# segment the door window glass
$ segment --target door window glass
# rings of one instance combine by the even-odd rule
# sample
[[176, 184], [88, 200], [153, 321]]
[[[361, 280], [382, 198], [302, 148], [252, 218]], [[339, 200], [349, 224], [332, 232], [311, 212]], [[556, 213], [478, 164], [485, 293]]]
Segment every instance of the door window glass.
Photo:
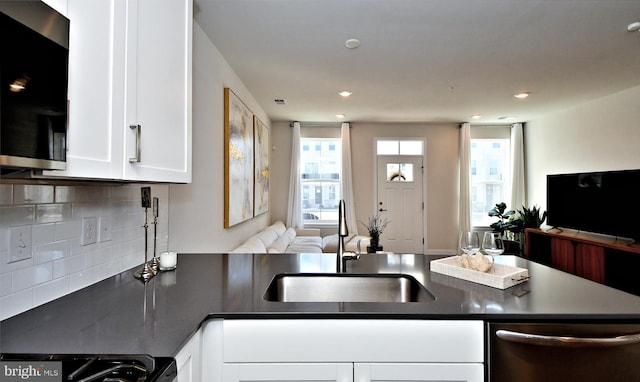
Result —
[[408, 182], [413, 182], [414, 178], [414, 168], [412, 163], [388, 163], [387, 166], [386, 177], [387, 181]]

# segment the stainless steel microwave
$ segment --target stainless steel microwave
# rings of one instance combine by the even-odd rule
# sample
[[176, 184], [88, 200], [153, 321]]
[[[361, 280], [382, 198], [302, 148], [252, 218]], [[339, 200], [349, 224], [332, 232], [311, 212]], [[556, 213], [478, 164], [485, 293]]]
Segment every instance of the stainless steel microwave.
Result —
[[13, 1], [1, 0], [0, 6], [0, 168], [65, 169], [67, 133], [67, 104], [68, 72], [69, 20], [39, 0], [25, 0]]

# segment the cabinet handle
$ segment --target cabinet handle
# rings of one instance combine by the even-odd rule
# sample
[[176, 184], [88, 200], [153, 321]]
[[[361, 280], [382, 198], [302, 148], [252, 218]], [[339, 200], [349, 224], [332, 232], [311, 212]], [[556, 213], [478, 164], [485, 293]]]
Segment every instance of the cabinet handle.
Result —
[[131, 158], [129, 158], [129, 163], [139, 163], [141, 160], [141, 148], [140, 144], [141, 138], [141, 125], [130, 125], [129, 128], [131, 129], [135, 129], [136, 131], [135, 148], [135, 157]]
[[611, 347], [635, 344], [640, 342], [640, 333], [619, 336], [615, 337], [597, 338], [587, 338], [564, 336], [550, 336], [516, 332], [507, 330], [497, 330], [495, 335], [506, 341], [526, 344], [540, 346], [563, 347], [568, 348], [601, 347]]

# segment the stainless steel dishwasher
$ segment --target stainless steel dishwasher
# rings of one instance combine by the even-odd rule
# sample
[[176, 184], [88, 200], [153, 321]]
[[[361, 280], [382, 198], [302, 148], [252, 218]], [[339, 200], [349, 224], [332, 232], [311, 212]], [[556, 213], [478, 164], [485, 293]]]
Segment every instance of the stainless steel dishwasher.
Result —
[[488, 323], [489, 350], [488, 371], [490, 382], [537, 381], [551, 382], [558, 381], [579, 381], [583, 382], [594, 381], [640, 381], [640, 324], [542, 324], [506, 323]]

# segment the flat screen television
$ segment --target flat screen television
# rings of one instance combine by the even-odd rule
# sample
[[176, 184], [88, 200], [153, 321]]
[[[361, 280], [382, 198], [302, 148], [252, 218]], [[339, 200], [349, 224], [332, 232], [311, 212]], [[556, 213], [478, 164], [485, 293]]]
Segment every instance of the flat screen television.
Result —
[[640, 170], [623, 170], [615, 171], [547, 175], [547, 224], [559, 228], [566, 228], [608, 235], [640, 241]]

